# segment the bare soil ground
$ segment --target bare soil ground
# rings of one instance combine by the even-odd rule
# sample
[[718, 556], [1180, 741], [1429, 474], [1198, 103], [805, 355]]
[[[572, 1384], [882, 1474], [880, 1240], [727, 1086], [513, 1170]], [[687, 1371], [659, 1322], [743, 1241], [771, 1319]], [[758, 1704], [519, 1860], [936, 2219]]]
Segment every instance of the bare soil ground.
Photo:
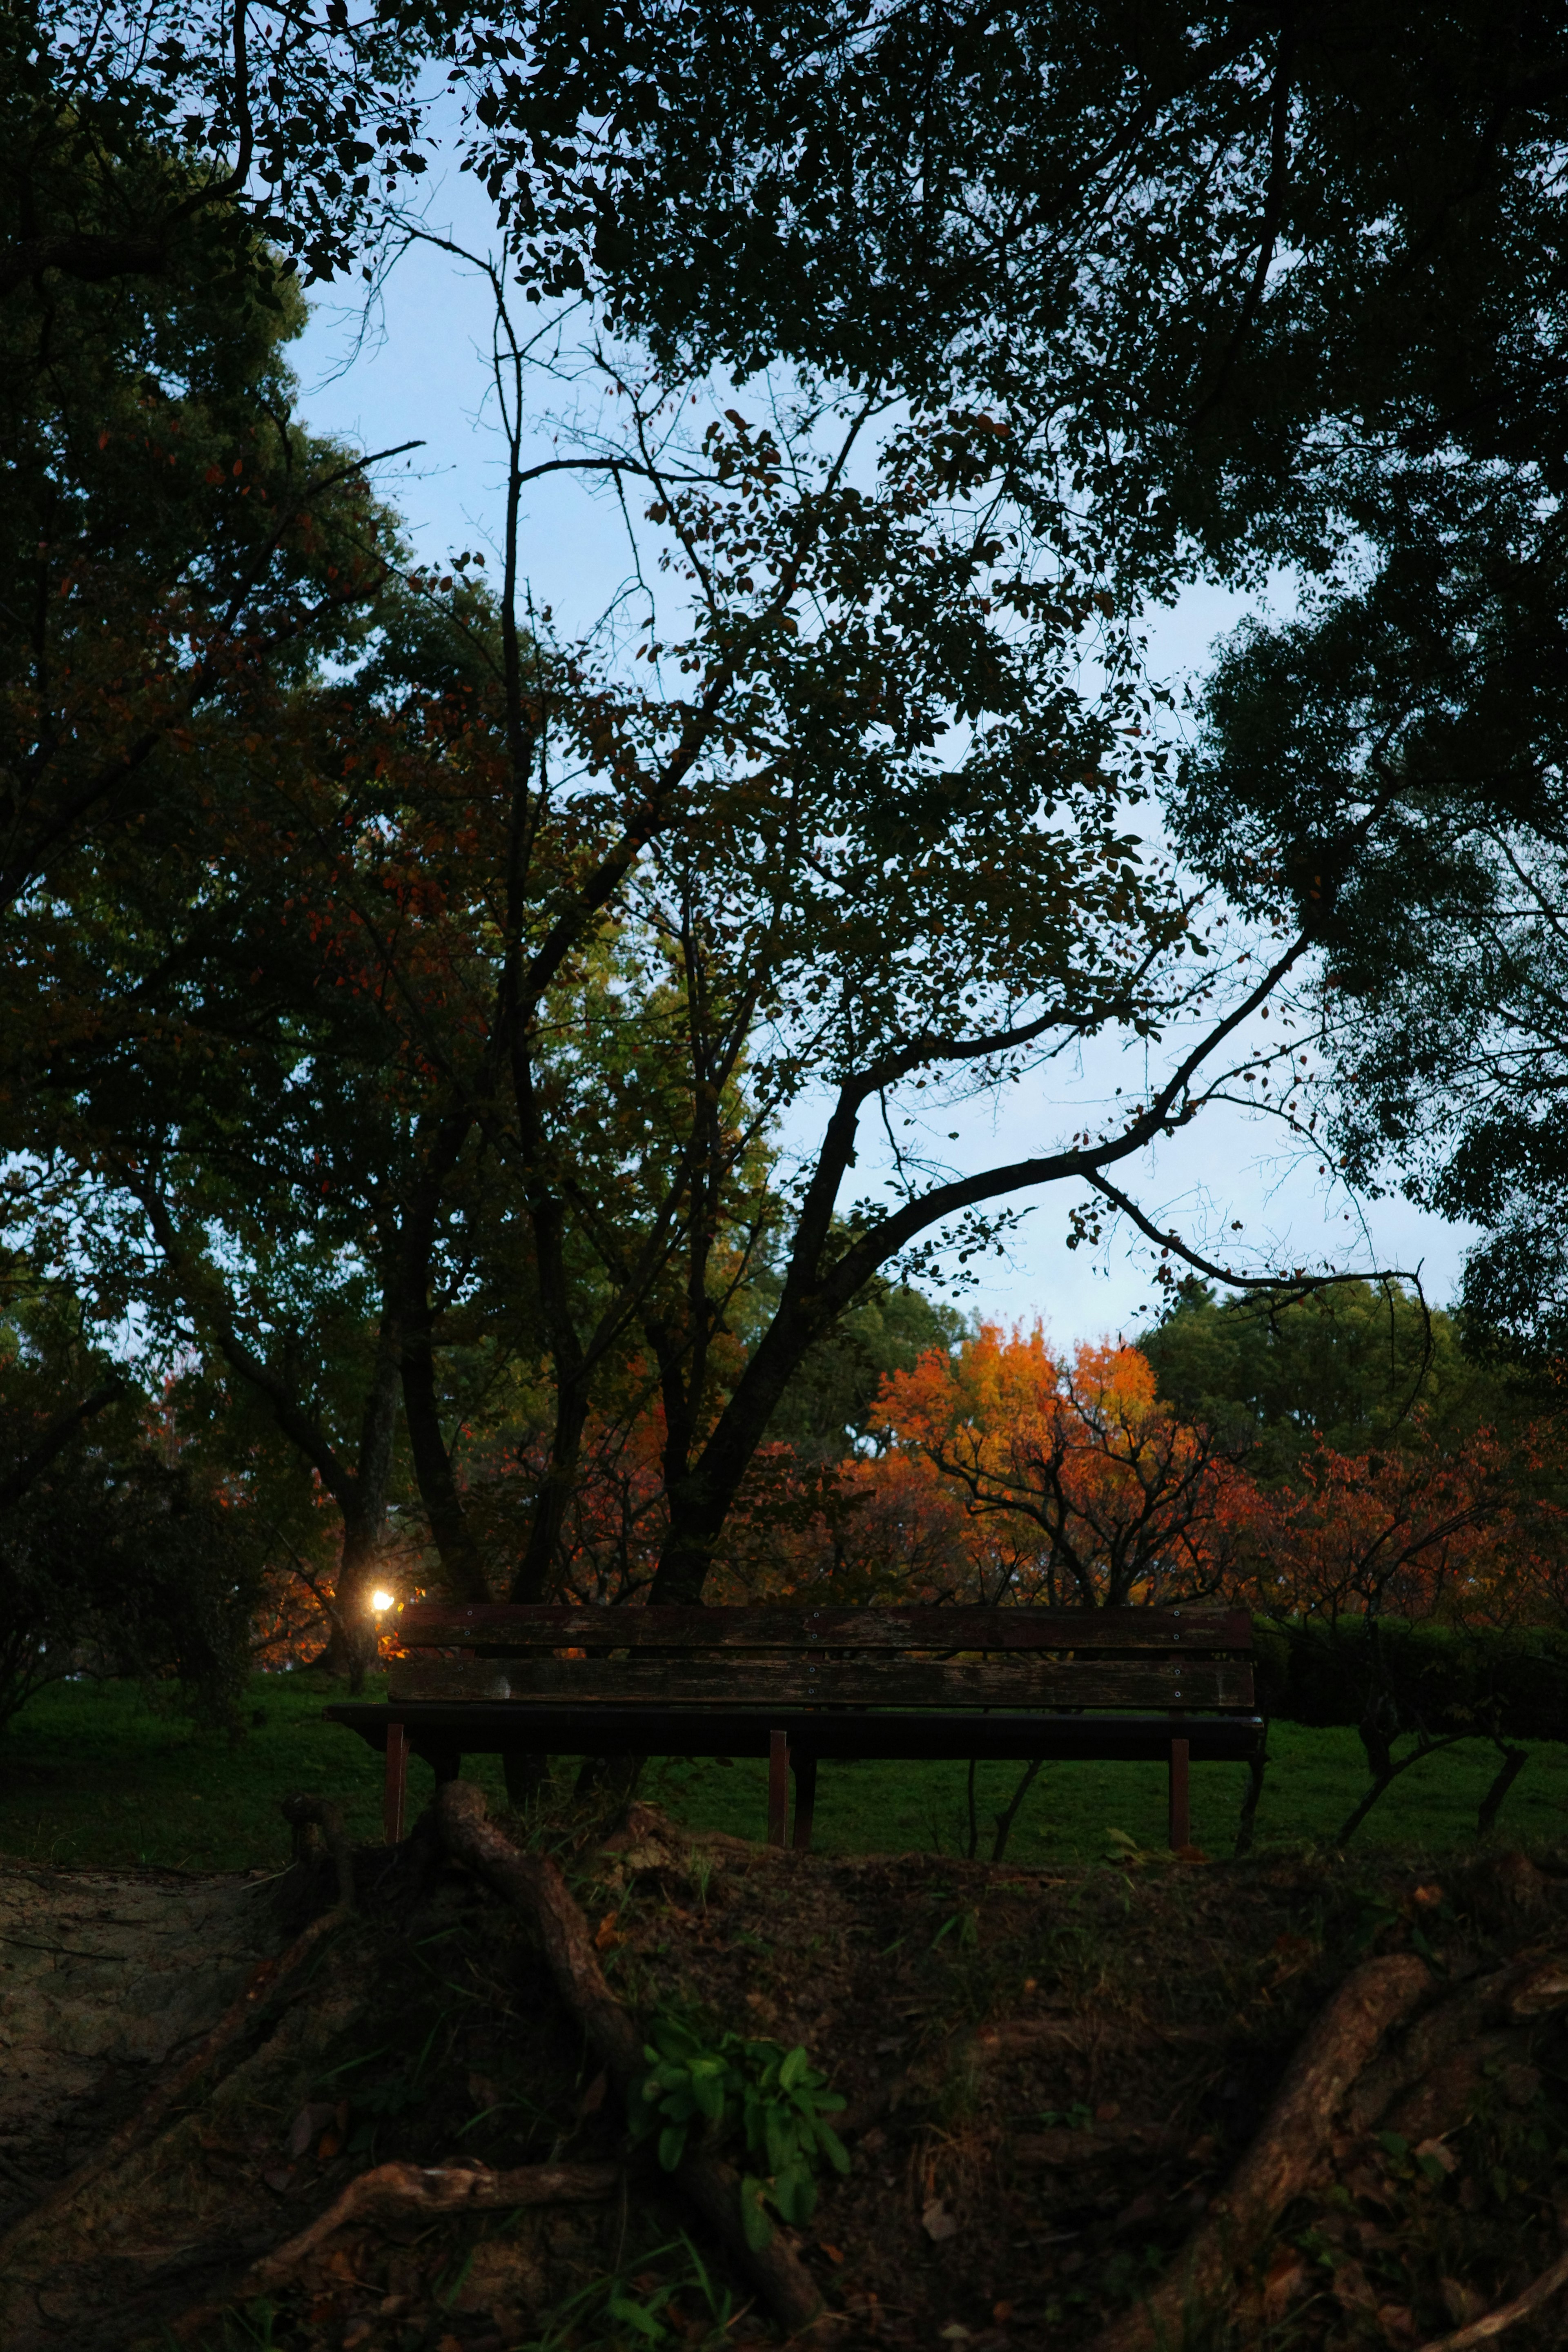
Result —
[[[1476, 1856], [1436, 1874], [1318, 1856], [1215, 1864], [1150, 1857], [1051, 1874], [919, 1856], [823, 1860], [698, 1839], [638, 1807], [615, 1833], [580, 1822], [532, 1826], [561, 1858], [616, 1999], [642, 2019], [662, 2010], [806, 2049], [848, 2102], [840, 2124], [853, 2160], [794, 2242], [826, 2300], [813, 2339], [826, 2347], [1080, 2347], [1135, 2345], [1141, 2304], [1187, 2262], [1268, 2125], [1309, 2030], [1368, 1959], [1405, 1955], [1415, 1995], [1300, 2140], [1279, 2209], [1226, 2249], [1222, 2288], [1163, 2323], [1169, 2352], [1333, 2352], [1444, 2343], [1525, 2289], [1560, 2258], [1568, 2188], [1568, 1857]], [[245, 2007], [238, 2030], [174, 2111], [73, 2196], [61, 2189], [243, 1991], [248, 1974], [334, 1903], [335, 1879], [323, 1857], [271, 1882], [0, 1868], [0, 2187], [11, 2231], [0, 2251], [0, 2341], [8, 2352], [265, 2345], [380, 2352], [454, 2352], [771, 2340], [768, 2313], [647, 2149], [630, 2151], [616, 2102], [529, 1923], [445, 1853], [428, 1821], [399, 1853], [359, 1852], [355, 1911]], [[321, 2216], [354, 2179], [391, 2160], [429, 2168], [429, 2179], [544, 2164], [613, 2168], [614, 2191], [529, 2209], [430, 2212], [395, 2203], [340, 2228], [261, 2292], [252, 2266]], [[1568, 2342], [1568, 2289], [1505, 2331], [1517, 2352]]]

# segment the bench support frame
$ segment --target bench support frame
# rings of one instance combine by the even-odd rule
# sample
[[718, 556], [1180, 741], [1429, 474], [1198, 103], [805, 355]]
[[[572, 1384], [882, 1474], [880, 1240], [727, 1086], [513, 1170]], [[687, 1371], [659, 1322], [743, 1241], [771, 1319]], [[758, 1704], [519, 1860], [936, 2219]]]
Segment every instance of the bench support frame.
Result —
[[1261, 1750], [1264, 1723], [1256, 1717], [1161, 1718], [1005, 1716], [922, 1717], [843, 1713], [797, 1716], [785, 1725], [728, 1710], [693, 1714], [645, 1708], [539, 1709], [518, 1704], [454, 1706], [434, 1702], [362, 1702], [329, 1706], [326, 1715], [384, 1750], [383, 1832], [389, 1845], [400, 1842], [405, 1826], [407, 1765], [411, 1753], [431, 1763], [438, 1781], [457, 1777], [464, 1753], [752, 1754], [768, 1760], [767, 1843], [809, 1852], [812, 1839], [818, 1762], [823, 1756], [1008, 1760], [1161, 1760], [1168, 1769], [1168, 1841], [1174, 1851], [1191, 1844], [1189, 1765], [1194, 1761], [1253, 1761]]

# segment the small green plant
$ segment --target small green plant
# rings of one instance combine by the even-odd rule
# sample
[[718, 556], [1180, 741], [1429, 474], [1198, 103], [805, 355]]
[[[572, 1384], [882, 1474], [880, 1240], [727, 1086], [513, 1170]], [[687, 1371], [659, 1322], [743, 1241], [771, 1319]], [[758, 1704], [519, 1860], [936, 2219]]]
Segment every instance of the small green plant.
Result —
[[973, 1949], [979, 1943], [978, 1912], [972, 1908], [958, 1912], [949, 1916], [937, 1932], [930, 1949], [934, 1951], [950, 1934], [953, 1935], [959, 1948]]
[[634, 2137], [657, 2137], [659, 2161], [669, 2171], [680, 2166], [694, 2131], [710, 2148], [738, 2137], [749, 2160], [742, 2184], [742, 2216], [748, 2242], [760, 2250], [772, 2235], [768, 2206], [791, 2226], [805, 2225], [816, 2209], [817, 2168], [824, 2159], [840, 2175], [849, 2170], [848, 2156], [826, 2118], [846, 2103], [826, 2088], [826, 2077], [811, 2068], [803, 2046], [786, 2053], [775, 2042], [748, 2040], [727, 2030], [716, 2042], [707, 2039], [695, 2024], [668, 2011], [655, 2016], [645, 2049], [647, 2070], [634, 2088], [630, 2105]]
[[1037, 2119], [1044, 2127], [1085, 2131], [1092, 2131], [1094, 2120], [1092, 2108], [1085, 2102], [1076, 2102], [1066, 2110], [1047, 2109], [1039, 2112]]
[[[688, 2352], [726, 2342], [737, 2315], [731, 2293], [712, 2280], [695, 2247], [683, 2236], [653, 2248], [609, 2277], [595, 2279], [555, 2309], [540, 2336], [529, 2338], [521, 2352], [642, 2352], [642, 2347], [683, 2345]], [[666, 2259], [670, 2256], [684, 2257], [670, 2267]]]

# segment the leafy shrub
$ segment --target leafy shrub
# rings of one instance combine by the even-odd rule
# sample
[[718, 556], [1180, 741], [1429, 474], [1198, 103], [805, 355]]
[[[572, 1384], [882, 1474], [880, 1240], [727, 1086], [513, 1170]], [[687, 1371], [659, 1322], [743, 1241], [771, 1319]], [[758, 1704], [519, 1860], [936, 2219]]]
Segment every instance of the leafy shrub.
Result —
[[1358, 1725], [1371, 1703], [1395, 1711], [1400, 1728], [1422, 1727], [1434, 1736], [1472, 1731], [1509, 1738], [1568, 1739], [1568, 1635], [1548, 1629], [1469, 1628], [1358, 1618], [1339, 1622], [1256, 1621], [1258, 1706], [1269, 1716], [1309, 1726]]
[[816, 2207], [816, 2168], [823, 2158], [841, 2175], [849, 2169], [849, 2158], [825, 2116], [844, 2108], [844, 2099], [825, 2089], [826, 2077], [812, 2069], [803, 2046], [785, 2053], [776, 2042], [747, 2040], [731, 2032], [710, 2042], [694, 2025], [666, 2011], [653, 2021], [645, 2053], [648, 2067], [635, 2087], [630, 2104], [634, 2137], [658, 2137], [658, 2157], [667, 2170], [680, 2165], [694, 2128], [710, 2147], [739, 2137], [750, 2163], [742, 2183], [742, 2221], [748, 2242], [760, 2249], [771, 2237], [768, 2205], [791, 2226], [805, 2225]]

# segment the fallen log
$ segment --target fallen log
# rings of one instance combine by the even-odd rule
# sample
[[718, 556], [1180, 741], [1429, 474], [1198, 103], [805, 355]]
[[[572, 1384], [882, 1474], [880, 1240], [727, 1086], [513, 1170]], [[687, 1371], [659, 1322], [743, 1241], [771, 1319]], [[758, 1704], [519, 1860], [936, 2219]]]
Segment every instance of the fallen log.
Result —
[[[552, 1858], [521, 1852], [488, 1821], [486, 1797], [476, 1786], [459, 1780], [445, 1783], [437, 1792], [435, 1813], [447, 1851], [483, 1877], [534, 1927], [562, 2000], [578, 2021], [625, 2105], [634, 2080], [644, 2068], [643, 2036], [635, 2018], [616, 2000], [605, 1980], [587, 1922]], [[822, 2298], [810, 2274], [777, 2230], [761, 2249], [749, 2244], [744, 2234], [740, 2176], [719, 2158], [693, 2151], [669, 2177], [717, 2233], [739, 2269], [749, 2277], [779, 2321], [793, 2332], [805, 2327], [822, 2308]]]
[[281, 2284], [336, 2231], [355, 2222], [394, 2212], [437, 2216], [457, 2212], [596, 2201], [615, 2193], [620, 2169], [613, 2164], [531, 2166], [498, 2171], [454, 2167], [424, 2168], [391, 2161], [359, 2175], [313, 2223], [251, 2266], [243, 2292], [261, 2292]]
[[1152, 2294], [1139, 2307], [1112, 2323], [1095, 2341], [1092, 2352], [1153, 2352], [1182, 2340], [1187, 2313], [1223, 2299], [1234, 2271], [1266, 2237], [1277, 2216], [1306, 2187], [1324, 2154], [1334, 2115], [1386, 2032], [1410, 2013], [1432, 1981], [1426, 1965], [1412, 1953], [1366, 1961], [1352, 1972], [1316, 2019], [1295, 2054], [1263, 2124], [1199, 2229]]

